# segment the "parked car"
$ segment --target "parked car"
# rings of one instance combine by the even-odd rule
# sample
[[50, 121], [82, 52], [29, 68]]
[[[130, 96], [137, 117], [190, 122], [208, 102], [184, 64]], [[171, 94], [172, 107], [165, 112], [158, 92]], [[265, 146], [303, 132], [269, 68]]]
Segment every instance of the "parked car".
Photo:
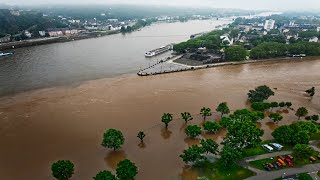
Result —
[[263, 148], [270, 152], [273, 152], [273, 148], [270, 146], [266, 144], [261, 145]]
[[288, 162], [288, 166], [293, 167], [294, 167], [294, 164], [292, 162]]
[[278, 162], [280, 162], [282, 166], [286, 166], [285, 162], [280, 158], [279, 157]]
[[281, 148], [285, 147], [280, 144], [276, 143], [270, 143], [270, 145], [272, 145], [275, 149], [279, 151], [283, 149]]
[[292, 160], [294, 159], [293, 156], [289, 155], [286, 156]]
[[264, 167], [265, 170], [267, 171], [271, 171], [271, 168], [265, 164]]
[[282, 165], [278, 160], [276, 163], [278, 167], [281, 167]]
[[312, 156], [311, 155], [309, 159], [312, 161], [316, 161], [316, 159]]
[[275, 169], [278, 169], [278, 167], [277, 163], [272, 163]]
[[267, 164], [270, 168], [274, 168], [274, 167], [272, 163], [267, 163]]
[[287, 157], [286, 159], [285, 157], [285, 161], [289, 163], [290, 161], [291, 163], [291, 159]]
[[286, 159], [282, 156], [280, 156], [278, 157], [284, 161]]

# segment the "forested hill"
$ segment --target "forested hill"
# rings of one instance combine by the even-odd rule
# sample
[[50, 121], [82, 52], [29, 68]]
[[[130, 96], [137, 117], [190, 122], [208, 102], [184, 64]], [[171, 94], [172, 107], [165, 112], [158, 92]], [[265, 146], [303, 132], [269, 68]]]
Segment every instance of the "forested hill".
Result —
[[65, 25], [60, 22], [57, 21], [46, 17], [43, 17], [42, 13], [40, 13], [33, 11], [21, 11], [20, 10], [19, 15], [14, 15], [7, 9], [0, 9], [0, 37], [1, 37], [7, 34], [12, 34], [10, 35], [18, 34], [23, 31], [25, 30], [36, 31], [40, 30], [44, 30], [48, 28], [61, 27], [65, 27]]

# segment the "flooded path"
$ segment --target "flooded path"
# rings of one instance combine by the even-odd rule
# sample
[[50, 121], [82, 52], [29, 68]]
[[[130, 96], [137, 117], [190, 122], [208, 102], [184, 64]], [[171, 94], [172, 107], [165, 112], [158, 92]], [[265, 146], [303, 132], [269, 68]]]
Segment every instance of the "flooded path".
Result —
[[[134, 75], [127, 75], [114, 78], [103, 79], [87, 82], [77, 87], [63, 87], [39, 90], [0, 98], [0, 179], [12, 180], [21, 179], [31, 179], [35, 180], [52, 179], [50, 169], [51, 164], [58, 159], [68, 159], [74, 162], [76, 170], [73, 179], [90, 180], [98, 171], [106, 169], [113, 171], [118, 161], [128, 158], [135, 162], [139, 168], [138, 180], [150, 179], [154, 180], [173, 179], [193, 179], [198, 175], [184, 165], [179, 156], [184, 149], [198, 140], [188, 140], [183, 130], [184, 122], [179, 117], [181, 112], [188, 111], [193, 114], [198, 114], [201, 108], [205, 106], [215, 109], [219, 102], [227, 101], [232, 110], [246, 107], [247, 91], [257, 86], [265, 84], [273, 88], [277, 88], [276, 95], [269, 101], [292, 101], [294, 110], [303, 105], [313, 114], [320, 112], [320, 92], [315, 95], [312, 100], [304, 96], [303, 92], [314, 85], [318, 93], [320, 91], [320, 60], [311, 60], [307, 61], [285, 62], [273, 62], [220, 67], [195, 71], [147, 77], [138, 77]], [[109, 128], [116, 128], [122, 130], [126, 139], [122, 151], [116, 152], [104, 148], [100, 145], [104, 131]], [[164, 112], [173, 113], [176, 120], [169, 124], [169, 128], [166, 132], [160, 119]], [[271, 138], [270, 131], [274, 126], [267, 117], [266, 119], [257, 124], [265, 130], [264, 140]], [[279, 125], [298, 120], [290, 110], [288, 114], [283, 112], [284, 120]], [[144, 130], [147, 135], [143, 146], [139, 145], [140, 141], [136, 136], [140, 130]], [[202, 124], [202, 118], [197, 115], [191, 124]], [[221, 141], [223, 137], [216, 135], [203, 135]], [[209, 121], [219, 119], [219, 114], [208, 118]]]

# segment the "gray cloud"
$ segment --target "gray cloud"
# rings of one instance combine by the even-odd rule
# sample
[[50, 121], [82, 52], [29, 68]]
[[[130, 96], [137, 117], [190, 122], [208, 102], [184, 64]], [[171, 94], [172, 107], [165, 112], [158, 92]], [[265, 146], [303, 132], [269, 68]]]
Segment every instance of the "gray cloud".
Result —
[[183, 6], [203, 7], [222, 8], [230, 8], [253, 9], [268, 9], [272, 10], [295, 9], [320, 9], [320, 0], [66, 0], [6, 0], [0, 0], [0, 3], [13, 4], [19, 5], [44, 4], [111, 4], [109, 3], [116, 4], [133, 4], [138, 5], [136, 4], [147, 5], [160, 5]]

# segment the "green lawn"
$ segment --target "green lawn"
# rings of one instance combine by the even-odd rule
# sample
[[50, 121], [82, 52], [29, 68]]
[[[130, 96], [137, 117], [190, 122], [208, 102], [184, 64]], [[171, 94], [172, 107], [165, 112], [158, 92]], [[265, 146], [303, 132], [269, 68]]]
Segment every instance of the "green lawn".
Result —
[[318, 131], [318, 132], [310, 137], [310, 140], [319, 140], [320, 138], [320, 131]]
[[[262, 144], [266, 144], [274, 142], [277, 142], [274, 140], [266, 140], [268, 141], [264, 141], [260, 143], [257, 147], [248, 149], [245, 149], [243, 155], [245, 156], [243, 157], [248, 157], [258, 155], [269, 153], [268, 151], [261, 147]], [[291, 145], [287, 145], [282, 143], [278, 143], [284, 146], [283, 150], [292, 150], [293, 146]]]
[[317, 174], [319, 177], [320, 175], [320, 169]]
[[201, 175], [208, 178], [208, 179], [223, 180], [232, 180], [236, 179], [238, 180], [245, 179], [252, 176], [256, 175], [255, 173], [238, 165], [232, 168], [225, 168], [218, 162], [213, 163], [207, 162], [200, 168], [200, 173]]
[[[274, 159], [267, 158], [269, 159], [265, 159], [249, 162], [249, 165], [255, 168], [259, 169], [264, 170], [264, 169], [262, 164], [269, 163], [273, 163], [277, 161], [277, 157], [272, 158]], [[310, 158], [305, 158], [307, 159], [294, 159], [293, 162], [296, 168], [297, 165], [298, 166], [302, 166], [307, 164], [311, 164], [311, 163], [309, 159]], [[279, 168], [277, 169], [281, 169], [290, 168], [288, 165], [286, 166], [282, 166]], [[313, 152], [315, 153], [311, 156], [314, 156], [316, 159], [319, 152]], [[320, 163], [320, 160], [318, 159], [313, 163]], [[285, 157], [284, 155], [283, 157]]]

